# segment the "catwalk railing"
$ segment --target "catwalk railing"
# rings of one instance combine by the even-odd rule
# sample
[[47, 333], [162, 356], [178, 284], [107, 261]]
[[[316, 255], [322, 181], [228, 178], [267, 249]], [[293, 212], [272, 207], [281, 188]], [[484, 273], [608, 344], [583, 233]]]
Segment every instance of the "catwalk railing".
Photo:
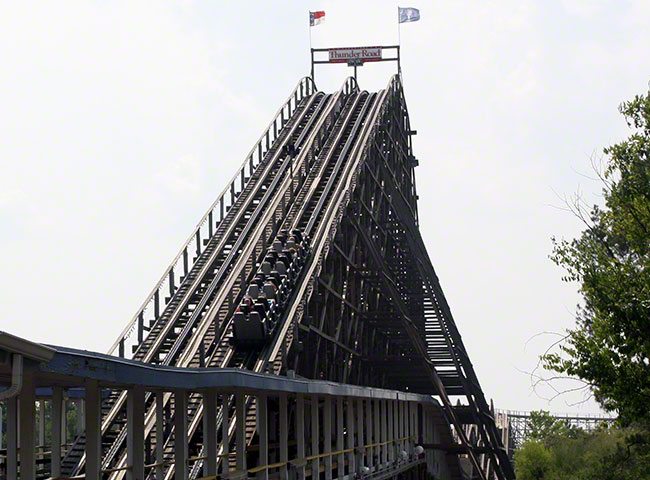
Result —
[[[8, 399], [7, 448], [4, 458], [4, 479], [60, 478], [61, 458], [65, 443], [61, 428], [63, 407], [67, 392], [81, 392], [83, 401], [86, 461], [85, 473], [73, 478], [102, 479], [117, 469], [102, 470], [101, 427], [101, 401], [113, 390], [126, 390], [128, 403], [127, 430], [127, 463], [121, 469], [129, 479], [163, 478], [163, 469], [172, 463], [176, 479], [186, 479], [193, 464], [201, 460], [204, 479], [227, 478], [314, 478], [315, 471], [327, 478], [388, 478], [407, 471], [412, 478], [424, 478], [426, 472], [439, 478], [448, 478], [448, 460], [443, 452], [432, 447], [446, 435], [441, 407], [432, 397], [398, 391], [262, 374], [236, 369], [184, 369], [149, 365], [100, 354], [54, 347], [49, 361], [26, 361], [19, 395]], [[202, 427], [202, 456], [188, 450], [188, 394], [202, 395], [205, 408]], [[154, 392], [156, 396], [171, 395], [174, 408], [159, 412], [155, 427], [154, 443], [145, 442], [145, 392]], [[48, 445], [37, 445], [35, 400], [40, 391], [40, 405], [49, 404], [51, 426]], [[175, 455], [173, 460], [164, 461], [155, 441], [171, 424], [175, 429]], [[245, 404], [250, 397], [256, 404], [256, 436], [253, 442], [247, 444]], [[227, 429], [217, 428], [217, 409], [223, 406], [225, 416], [235, 420], [235, 436], [231, 441]], [[17, 348], [1, 346], [9, 355], [17, 355], [24, 340], [14, 338]], [[0, 377], [9, 379], [11, 366], [0, 365]]]

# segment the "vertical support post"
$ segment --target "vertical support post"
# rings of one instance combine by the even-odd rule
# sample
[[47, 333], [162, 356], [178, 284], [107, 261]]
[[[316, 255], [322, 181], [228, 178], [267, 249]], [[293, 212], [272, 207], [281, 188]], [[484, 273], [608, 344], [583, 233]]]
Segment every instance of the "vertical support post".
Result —
[[208, 457], [203, 463], [203, 476], [217, 476], [217, 451], [218, 447], [217, 442], [217, 396], [215, 390], [209, 390], [204, 393], [204, 403], [205, 409], [203, 415], [203, 434], [204, 454]]
[[358, 456], [357, 469], [360, 471], [365, 464], [364, 456], [366, 452], [365, 445], [364, 425], [363, 404], [363, 399], [356, 399], [357, 407], [357, 422], [358, 440], [357, 444], [358, 452]]
[[54, 385], [53, 389], [51, 421], [51, 433], [52, 437], [51, 444], [51, 476], [54, 478], [60, 477], [61, 473], [61, 436], [63, 396], [62, 388]]
[[381, 439], [382, 445], [381, 449], [382, 453], [382, 457], [381, 461], [384, 466], [386, 466], [388, 462], [388, 450], [389, 446], [387, 442], [388, 438], [387, 437], [387, 400], [381, 400], [380, 402], [381, 416], [380, 414], [381, 432]]
[[85, 418], [86, 440], [85, 448], [86, 452], [86, 480], [101, 480], [101, 458], [102, 453], [101, 438], [101, 392], [97, 380], [87, 379], [85, 382], [85, 391], [86, 413]]
[[415, 452], [415, 442], [416, 438], [415, 429], [415, 413], [417, 405], [413, 402], [409, 402], [409, 437], [412, 437], [409, 441], [409, 452], [412, 456]]
[[[400, 419], [402, 434], [403, 438], [408, 436], [407, 423], [408, 419], [407, 412], [407, 401], [400, 401]], [[407, 451], [407, 445], [408, 439], [403, 439], [401, 449], [403, 451]]]
[[388, 462], [393, 463], [395, 459], [395, 442], [394, 427], [393, 414], [393, 400], [388, 400], [386, 405], [387, 409], [388, 436]]
[[229, 408], [229, 394], [223, 394], [222, 397], [222, 467], [222, 474], [228, 474], [230, 469], [229, 460], [230, 447], [229, 442], [229, 427], [230, 423]]
[[[331, 454], [332, 450], [331, 448], [332, 436], [332, 400], [327, 394], [324, 398], [323, 419], [323, 453], [326, 454]], [[325, 458], [325, 480], [332, 480], [332, 455], [327, 455]]]
[[[266, 395], [258, 395], [255, 400], [257, 403], [257, 408], [255, 411], [255, 421], [257, 424], [257, 430], [260, 442], [260, 446], [258, 462], [258, 467], [269, 465], [269, 421], [267, 408], [268, 406]], [[268, 480], [269, 476], [269, 472], [267, 468], [257, 473], [257, 478], [261, 480]]]
[[127, 391], [127, 464], [132, 468], [127, 473], [127, 480], [144, 480], [144, 447], [145, 433], [144, 428], [145, 404], [145, 395], [144, 388], [138, 385], [131, 388]]
[[[344, 401], [343, 397], [337, 397], [336, 402], [336, 451], [341, 452], [344, 448]], [[344, 453], [340, 453], [337, 456], [337, 477], [342, 478], [345, 473], [345, 458]]]
[[245, 397], [243, 392], [239, 391], [235, 394], [236, 400], [236, 459], [237, 471], [242, 472], [246, 471], [246, 443], [245, 420]]
[[[346, 449], [355, 449], [355, 427], [354, 422], [355, 418], [354, 413], [355, 406], [353, 397], [348, 397], [346, 401], [346, 415], [347, 419], [346, 426], [347, 424]], [[348, 461], [348, 475], [353, 478], [356, 472], [355, 457], [355, 452], [353, 450], [347, 453]], [[338, 477], [341, 477], [340, 473]]]
[[163, 458], [164, 432], [164, 392], [158, 391], [156, 394], [156, 428], [156, 457], [155, 478], [163, 478], [164, 473], [163, 464], [162, 466]]
[[156, 320], [159, 318], [160, 314], [160, 291], [156, 290], [154, 294], [154, 319]]
[[311, 77], [312, 81], [315, 81], [314, 76], [314, 53], [313, 49], [310, 49], [311, 57]]
[[[368, 399], [366, 402], [366, 406], [365, 410], [366, 416], [366, 443], [369, 445], [373, 445], [373, 434], [372, 415], [373, 409], [372, 400]], [[368, 447], [366, 450], [366, 466], [372, 469], [374, 465], [374, 447]]]
[[174, 268], [172, 267], [169, 272], [169, 277], [168, 275], [169, 281], [169, 292], [171, 298], [174, 294], [175, 290], [174, 275]]
[[7, 478], [15, 479], [18, 478], [17, 472], [18, 444], [18, 402], [16, 397], [12, 397], [6, 401], [7, 409], [7, 443]]
[[23, 380], [23, 386], [19, 398], [19, 425], [20, 437], [19, 441], [20, 445], [20, 474], [21, 478], [32, 479], [36, 477], [35, 451], [35, 440], [34, 436], [35, 430], [35, 394], [33, 374], [25, 370]]
[[187, 463], [188, 455], [188, 434], [187, 411], [187, 392], [184, 390], [176, 390], [174, 393], [174, 430], [175, 440], [174, 444], [175, 456], [175, 480], [188, 480], [188, 467]]
[[62, 444], [67, 444], [68, 435], [67, 428], [67, 402], [66, 395], [65, 391], [63, 393], [62, 404], [61, 427]]
[[304, 480], [305, 476], [305, 429], [304, 394], [297, 394], [296, 399], [296, 429], [297, 455], [299, 461], [299, 465], [297, 468], [297, 480]]
[[[77, 405], [77, 435], [82, 435], [85, 423], [86, 409], [86, 404], [84, 399], [79, 399]], [[100, 398], [100, 405], [101, 403], [101, 396]]]
[[[269, 464], [268, 457], [268, 447], [269, 439], [268, 424], [267, 399], [266, 395], [258, 395], [256, 398], [257, 405], [256, 412], [256, 421], [259, 439], [259, 449], [258, 466], [265, 466]], [[256, 477], [260, 480], [268, 480], [268, 469], [265, 469], [257, 473]]]
[[38, 440], [37, 449], [38, 457], [42, 459], [43, 457], [43, 453], [45, 450], [45, 400], [41, 399], [38, 403], [39, 403], [38, 419]]
[[[286, 394], [281, 394], [279, 398], [279, 443], [280, 457], [279, 459], [280, 463], [288, 461], [288, 399]], [[288, 480], [288, 469], [286, 465], [280, 466], [280, 480]]]
[[[374, 421], [373, 430], [374, 432], [373, 443], [377, 444], [381, 443], [381, 436], [380, 425], [381, 421], [380, 414], [380, 400], [376, 398], [373, 402], [374, 410]], [[381, 466], [382, 460], [382, 447], [379, 445], [377, 445], [374, 450], [374, 458], [378, 469]]]
[[[315, 456], [319, 455], [319, 399], [317, 395], [312, 395], [311, 398], [310, 410], [311, 416], [311, 435], [312, 439], [311, 446], [311, 455]], [[320, 462], [318, 456], [312, 460], [312, 473], [311, 477], [315, 479], [318, 477], [320, 469]]]
[[138, 316], [137, 325], [137, 337], [138, 345], [142, 343], [143, 342], [144, 320], [144, 313], [145, 312], [141, 311]]

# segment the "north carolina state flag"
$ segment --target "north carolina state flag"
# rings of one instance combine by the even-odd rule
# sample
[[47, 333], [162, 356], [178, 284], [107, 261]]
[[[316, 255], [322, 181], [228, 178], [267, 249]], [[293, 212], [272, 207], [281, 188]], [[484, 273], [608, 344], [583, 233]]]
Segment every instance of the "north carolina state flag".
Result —
[[322, 23], [325, 19], [325, 11], [319, 11], [311, 12], [310, 10], [310, 26], [314, 26], [319, 24]]

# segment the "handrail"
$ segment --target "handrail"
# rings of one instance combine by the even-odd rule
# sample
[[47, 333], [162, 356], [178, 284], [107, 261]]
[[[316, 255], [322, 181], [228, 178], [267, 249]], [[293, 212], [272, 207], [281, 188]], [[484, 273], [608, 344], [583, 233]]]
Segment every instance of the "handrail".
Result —
[[311, 77], [304, 77], [299, 82], [286, 101], [276, 113], [273, 119], [250, 151], [239, 169], [199, 222], [194, 230], [155, 286], [132, 318], [108, 351], [108, 355], [113, 355], [117, 352], [121, 357], [125, 357], [125, 341], [130, 338], [137, 329], [136, 345], [144, 340], [144, 331], [149, 329], [144, 326], [144, 314], [153, 307], [153, 320], [157, 319], [162, 312], [160, 308], [161, 295], [166, 295], [162, 288], [167, 286], [170, 298], [177, 288], [174, 269], [183, 270], [183, 276], [187, 275], [195, 262], [190, 254], [190, 247], [194, 244], [197, 260], [202, 250], [201, 241], [212, 237], [216, 230], [214, 226], [224, 220], [227, 211], [234, 203], [239, 193], [243, 190], [257, 168], [302, 100], [308, 97], [316, 92], [316, 87]]
[[352, 447], [334, 451], [321, 453], [300, 458], [278, 462], [272, 464], [259, 466], [248, 469], [248, 473], [254, 474], [262, 471], [280, 467], [295, 463], [300, 463], [317, 459], [337, 456], [342, 454], [360, 450], [364, 451], [369, 449], [409, 440], [417, 440], [416, 436], [407, 436], [381, 442]]

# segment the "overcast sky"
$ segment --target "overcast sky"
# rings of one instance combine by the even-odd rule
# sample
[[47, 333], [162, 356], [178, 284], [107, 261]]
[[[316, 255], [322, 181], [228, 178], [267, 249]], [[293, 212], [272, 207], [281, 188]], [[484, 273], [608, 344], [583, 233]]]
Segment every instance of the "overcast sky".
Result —
[[[0, 328], [32, 340], [104, 352], [109, 348], [301, 76], [309, 73], [308, 10], [326, 10], [326, 22], [312, 29], [314, 47], [391, 44], [397, 43], [396, 2], [125, 2], [1, 2], [0, 12]], [[581, 395], [567, 395], [548, 402], [552, 389], [532, 391], [529, 373], [554, 337], [537, 333], [561, 331], [575, 321], [576, 287], [561, 282], [562, 271], [550, 262], [551, 236], [571, 238], [581, 230], [577, 220], [561, 209], [563, 197], [581, 190], [589, 203], [600, 202], [599, 186], [591, 178], [590, 158], [629, 133], [617, 109], [620, 102], [647, 91], [650, 74], [650, 1], [529, 1], [442, 0], [411, 2], [421, 10], [421, 22], [401, 25], [405, 90], [415, 137], [421, 228], [431, 257], [487, 397], [504, 409], [595, 412], [595, 404], [574, 405]], [[361, 89], [375, 90], [385, 87], [395, 65], [366, 65], [358, 71]], [[346, 66], [317, 67], [316, 83], [324, 91], [336, 91], [349, 72]]]

